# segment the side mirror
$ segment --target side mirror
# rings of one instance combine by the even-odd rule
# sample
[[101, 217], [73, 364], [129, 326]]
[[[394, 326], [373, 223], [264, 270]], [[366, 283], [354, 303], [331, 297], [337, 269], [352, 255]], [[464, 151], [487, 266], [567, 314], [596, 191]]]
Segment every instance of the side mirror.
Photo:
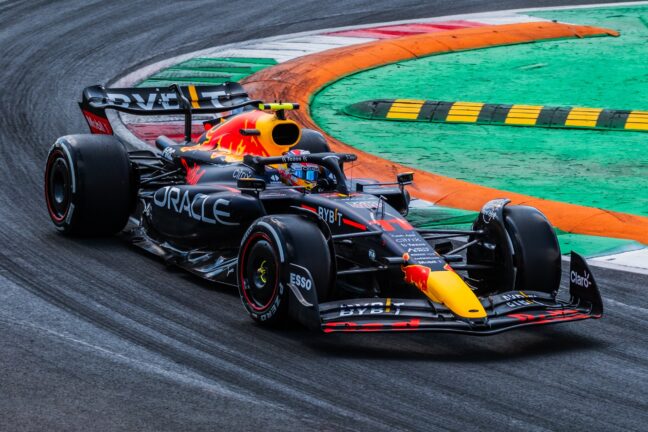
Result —
[[397, 175], [397, 181], [400, 186], [403, 186], [408, 185], [413, 183], [414, 176], [414, 172], [405, 172], [407, 173], [402, 173]]
[[263, 179], [251, 178], [241, 178], [237, 180], [237, 188], [245, 193], [250, 193], [257, 194], [262, 191], [266, 189], [266, 183]]

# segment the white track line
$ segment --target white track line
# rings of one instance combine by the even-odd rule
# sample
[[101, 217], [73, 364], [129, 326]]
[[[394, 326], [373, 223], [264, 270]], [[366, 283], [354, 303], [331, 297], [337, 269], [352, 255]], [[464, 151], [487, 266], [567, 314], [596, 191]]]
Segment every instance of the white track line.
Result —
[[592, 264], [597, 266], [619, 270], [624, 270], [648, 275], [648, 248], [645, 248], [612, 255], [597, 257], [589, 260]]

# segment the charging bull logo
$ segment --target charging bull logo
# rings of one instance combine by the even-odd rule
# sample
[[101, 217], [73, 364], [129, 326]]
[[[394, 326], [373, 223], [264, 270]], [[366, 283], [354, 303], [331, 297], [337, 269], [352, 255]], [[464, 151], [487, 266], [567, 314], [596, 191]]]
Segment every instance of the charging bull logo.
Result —
[[189, 167], [189, 166], [185, 159], [181, 159], [181, 162], [186, 172], [186, 180], [188, 184], [193, 185], [197, 184], [200, 179], [204, 174], [205, 170], [195, 163], [194, 163], [193, 167]]
[[428, 278], [430, 274], [430, 268], [424, 266], [418, 265], [410, 265], [402, 267], [405, 282], [412, 284], [420, 290], [424, 292], [427, 291], [427, 284]]
[[259, 111], [255, 111], [237, 116], [228, 121], [214, 127], [208, 131], [205, 137], [205, 141], [208, 146], [215, 150], [224, 152], [239, 156], [249, 154], [263, 156], [270, 156], [260, 139], [260, 135], [241, 135], [240, 130], [251, 129], [255, 129], [258, 121], [261, 117], [269, 115]]
[[298, 142], [302, 132], [297, 125], [291, 120], [278, 119], [275, 114], [269, 114], [262, 111], [251, 111], [236, 115], [214, 126], [208, 130], [198, 144], [181, 148], [180, 152], [197, 151], [205, 151], [212, 152], [211, 159], [225, 156], [231, 161], [240, 160], [244, 155], [271, 156], [281, 156]]

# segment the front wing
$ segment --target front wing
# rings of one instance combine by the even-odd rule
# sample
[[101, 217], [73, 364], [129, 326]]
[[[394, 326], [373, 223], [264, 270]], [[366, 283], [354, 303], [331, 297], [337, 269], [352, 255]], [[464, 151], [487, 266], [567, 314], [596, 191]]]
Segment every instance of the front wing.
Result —
[[583, 258], [572, 252], [569, 294], [565, 300], [543, 292], [533, 292], [513, 291], [490, 296], [481, 300], [488, 317], [482, 319], [467, 319], [459, 317], [442, 305], [433, 303], [426, 299], [371, 298], [335, 301], [320, 304], [319, 309], [322, 329], [325, 333], [342, 332], [432, 331], [481, 335], [490, 335], [517, 328], [529, 326], [601, 318], [603, 313], [603, 305], [596, 283]]

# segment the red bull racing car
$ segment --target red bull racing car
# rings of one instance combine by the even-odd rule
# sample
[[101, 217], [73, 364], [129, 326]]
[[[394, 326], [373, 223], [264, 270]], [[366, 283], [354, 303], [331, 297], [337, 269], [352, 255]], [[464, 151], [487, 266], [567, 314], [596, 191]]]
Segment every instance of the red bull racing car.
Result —
[[[93, 134], [60, 137], [49, 151], [45, 172], [45, 198], [51, 220], [61, 232], [72, 235], [95, 236], [124, 232], [131, 243], [205, 279], [237, 287], [244, 307], [253, 320], [266, 325], [292, 320], [325, 332], [438, 331], [485, 335], [521, 327], [602, 317], [603, 309], [598, 287], [584, 259], [572, 252], [568, 293], [558, 294], [561, 277], [561, 257], [556, 236], [546, 218], [536, 208], [509, 205], [506, 199], [487, 202], [469, 230], [417, 229], [406, 220], [410, 202], [407, 185], [413, 182], [412, 173], [399, 174], [393, 183], [346, 177], [345, 166], [356, 160], [356, 155], [331, 152], [321, 133], [301, 128], [285, 114], [298, 105], [253, 101], [239, 84], [227, 83], [219, 86], [152, 88], [85, 88], [80, 106]], [[177, 142], [161, 135], [149, 150], [128, 149], [113, 133], [106, 109], [141, 115], [185, 115], [185, 142]], [[191, 139], [192, 120], [196, 114], [213, 116], [204, 121], [205, 131], [196, 141]]]

